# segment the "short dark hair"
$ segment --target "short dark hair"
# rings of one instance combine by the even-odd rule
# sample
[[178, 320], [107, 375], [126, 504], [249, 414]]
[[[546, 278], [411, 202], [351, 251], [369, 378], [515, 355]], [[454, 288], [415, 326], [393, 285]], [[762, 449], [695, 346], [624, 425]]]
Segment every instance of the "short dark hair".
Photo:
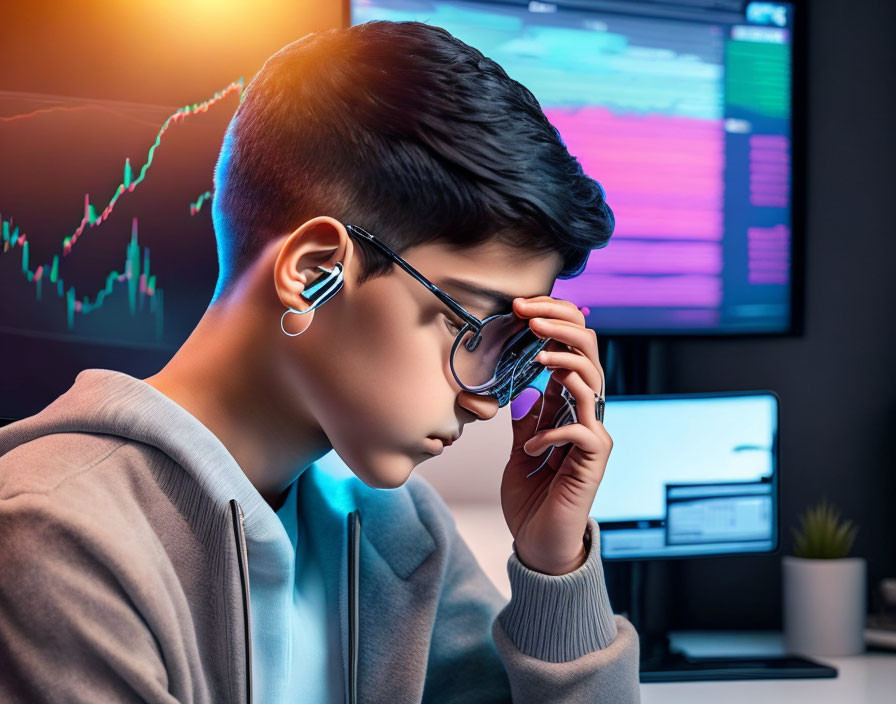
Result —
[[[534, 95], [495, 62], [441, 28], [414, 21], [372, 21], [358, 25], [308, 34], [272, 55], [247, 87], [226, 132], [215, 171], [212, 212], [218, 244], [219, 278], [214, 298], [224, 295], [270, 241], [289, 233], [311, 217], [325, 215], [369, 229], [399, 253], [412, 246], [439, 241], [459, 250], [495, 238], [534, 255], [555, 251], [563, 258], [559, 278], [569, 278], [581, 272], [590, 251], [607, 245], [616, 223], [600, 183], [585, 175], [577, 159], [570, 155], [557, 129], [547, 119]], [[393, 264], [368, 244], [353, 239], [362, 263], [358, 284], [389, 271]]]

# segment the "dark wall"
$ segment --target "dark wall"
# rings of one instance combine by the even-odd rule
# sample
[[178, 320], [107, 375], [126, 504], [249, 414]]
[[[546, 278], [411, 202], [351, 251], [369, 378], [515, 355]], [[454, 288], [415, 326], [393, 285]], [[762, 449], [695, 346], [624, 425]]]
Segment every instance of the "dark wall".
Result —
[[[789, 527], [804, 507], [826, 494], [861, 525], [854, 552], [869, 560], [869, 587], [883, 576], [896, 576], [896, 454], [890, 429], [896, 426], [896, 376], [890, 366], [895, 358], [896, 284], [893, 274], [896, 257], [896, 138], [896, 3], [891, 0], [810, 0], [809, 5], [808, 107], [805, 323], [801, 338], [677, 341], [652, 345], [651, 392], [683, 392], [770, 388], [781, 398], [781, 427], [783, 552], [791, 550]], [[193, 101], [196, 81], [214, 78], [219, 84], [242, 72], [249, 78], [269, 53], [306, 32], [339, 24], [339, 3], [282, 5], [291, 15], [274, 14], [280, 3], [267, 2], [250, 16], [277, 29], [253, 34], [235, 22], [207, 34], [227, 52], [212, 52], [208, 43], [177, 44], [177, 52], [148, 52], [134, 37], [157, 44], [169, 29], [163, 14], [146, 5], [119, 12], [120, 3], [105, 2], [93, 10], [104, 22], [91, 39], [91, 51], [82, 51], [80, 35], [66, 31], [84, 14], [81, 5], [38, 14], [27, 3], [4, 8], [5, 41], [0, 48], [4, 89], [66, 93], [106, 95], [136, 91], [132, 99], [169, 102], [173, 90], [182, 101]], [[650, 612], [665, 618], [671, 627], [780, 627], [780, 555], [755, 557], [732, 557], [648, 564]], [[217, 56], [211, 67], [203, 57]]]
[[[661, 387], [650, 391], [682, 392], [771, 388], [781, 399], [782, 554], [791, 552], [790, 526], [807, 505], [826, 495], [860, 526], [853, 554], [868, 559], [869, 592], [881, 577], [896, 576], [896, 345], [896, 137], [896, 3], [885, 1], [812, 0], [808, 9], [808, 105], [805, 317], [802, 337], [781, 339], [679, 340], [654, 344], [651, 355]], [[781, 627], [780, 555], [714, 558], [652, 565], [648, 572], [654, 583], [648, 608], [667, 615], [670, 628]]]

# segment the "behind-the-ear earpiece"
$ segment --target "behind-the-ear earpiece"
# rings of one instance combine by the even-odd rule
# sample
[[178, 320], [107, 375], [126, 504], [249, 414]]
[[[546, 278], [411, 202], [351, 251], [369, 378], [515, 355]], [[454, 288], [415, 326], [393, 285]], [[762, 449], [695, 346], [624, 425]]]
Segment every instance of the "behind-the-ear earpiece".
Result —
[[302, 334], [305, 330], [295, 333], [290, 333], [285, 330], [284, 321], [287, 314], [305, 314], [321, 306], [333, 297], [341, 288], [344, 282], [344, 270], [341, 262], [336, 262], [332, 269], [327, 269], [321, 265], [316, 268], [325, 274], [322, 276], [300, 294], [310, 305], [306, 310], [300, 310], [290, 307], [281, 316], [281, 329], [287, 336], [296, 336]]
[[305, 289], [300, 295], [307, 300], [311, 304], [306, 311], [300, 311], [300, 313], [305, 313], [323, 304], [338, 292], [344, 283], [343, 271], [343, 266], [341, 262], [336, 262], [332, 269], [327, 269], [321, 265], [316, 268], [326, 274], [321, 277], [310, 286]]

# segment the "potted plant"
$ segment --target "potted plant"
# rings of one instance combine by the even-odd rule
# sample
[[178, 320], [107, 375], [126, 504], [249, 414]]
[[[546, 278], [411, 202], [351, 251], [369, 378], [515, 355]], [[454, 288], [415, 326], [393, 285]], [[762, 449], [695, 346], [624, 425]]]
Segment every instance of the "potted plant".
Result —
[[850, 521], [841, 520], [839, 511], [825, 499], [803, 513], [799, 529], [793, 529], [794, 538], [793, 555], [783, 556], [782, 564], [784, 641], [789, 652], [802, 655], [841, 656], [858, 654], [865, 650], [863, 633], [866, 617], [866, 562], [864, 558], [848, 556], [859, 528]]

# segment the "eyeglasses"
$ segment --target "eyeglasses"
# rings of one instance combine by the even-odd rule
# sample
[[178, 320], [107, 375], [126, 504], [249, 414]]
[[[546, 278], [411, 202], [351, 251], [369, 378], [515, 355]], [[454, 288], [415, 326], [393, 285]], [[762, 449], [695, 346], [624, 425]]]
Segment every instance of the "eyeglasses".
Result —
[[493, 315], [483, 320], [472, 315], [450, 296], [435, 285], [375, 236], [358, 226], [346, 224], [346, 230], [352, 235], [371, 244], [416, 279], [444, 303], [464, 324], [457, 335], [452, 348], [450, 366], [454, 377], [461, 387], [471, 392], [496, 398], [500, 407], [508, 404], [537, 379], [547, 368], [535, 361], [534, 357], [550, 342], [552, 338], [540, 338], [529, 328], [528, 321], [517, 316], [513, 312]]

